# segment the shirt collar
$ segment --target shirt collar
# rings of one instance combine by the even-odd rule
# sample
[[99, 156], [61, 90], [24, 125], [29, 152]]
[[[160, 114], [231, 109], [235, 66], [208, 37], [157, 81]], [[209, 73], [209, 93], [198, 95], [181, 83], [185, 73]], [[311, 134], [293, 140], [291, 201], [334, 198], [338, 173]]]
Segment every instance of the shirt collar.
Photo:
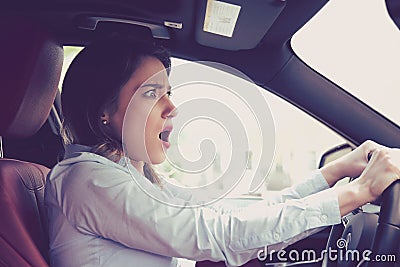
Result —
[[[83, 152], [93, 153], [93, 148], [89, 146], [78, 144], [70, 144], [66, 145], [65, 150], [64, 159], [66, 159], [74, 157]], [[131, 165], [130, 160], [125, 157], [121, 157], [121, 158], [117, 164], [125, 168], [129, 168], [133, 170], [135, 172], [139, 173], [133, 165]], [[110, 160], [106, 158], [96, 154], [95, 155], [103, 158], [107, 160]], [[127, 166], [130, 165], [129, 167]]]

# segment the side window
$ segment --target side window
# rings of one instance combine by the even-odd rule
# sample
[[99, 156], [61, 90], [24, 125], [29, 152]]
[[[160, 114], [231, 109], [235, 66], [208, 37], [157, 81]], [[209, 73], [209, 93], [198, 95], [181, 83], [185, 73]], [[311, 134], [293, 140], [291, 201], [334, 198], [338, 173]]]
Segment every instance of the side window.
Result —
[[276, 134], [276, 152], [274, 161], [269, 176], [269, 183], [266, 184], [264, 190], [278, 190], [301, 181], [306, 178], [309, 173], [317, 168], [322, 154], [331, 148], [346, 142], [346, 140], [324, 125], [299, 109], [268, 91], [263, 91], [270, 105], [275, 120]]
[[59, 89], [61, 92], [62, 88], [62, 84], [66, 73], [72, 61], [75, 57], [83, 48], [84, 47], [70, 46], [64, 46], [64, 57], [63, 66], [59, 83]]

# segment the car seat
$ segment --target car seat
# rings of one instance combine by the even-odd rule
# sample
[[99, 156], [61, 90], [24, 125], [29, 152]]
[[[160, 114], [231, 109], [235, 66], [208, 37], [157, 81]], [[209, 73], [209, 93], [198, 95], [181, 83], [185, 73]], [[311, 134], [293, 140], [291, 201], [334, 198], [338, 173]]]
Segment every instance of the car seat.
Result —
[[[0, 19], [0, 147], [2, 156], [1, 137], [14, 138], [21, 138], [28, 137], [36, 133], [47, 119], [55, 97], [63, 63], [63, 49], [42, 26], [28, 19], [19, 17], [3, 15]], [[48, 266], [48, 237], [46, 211], [44, 204], [44, 188], [46, 176], [49, 171], [47, 167], [33, 163], [14, 159], [2, 158], [0, 164], [0, 266]]]

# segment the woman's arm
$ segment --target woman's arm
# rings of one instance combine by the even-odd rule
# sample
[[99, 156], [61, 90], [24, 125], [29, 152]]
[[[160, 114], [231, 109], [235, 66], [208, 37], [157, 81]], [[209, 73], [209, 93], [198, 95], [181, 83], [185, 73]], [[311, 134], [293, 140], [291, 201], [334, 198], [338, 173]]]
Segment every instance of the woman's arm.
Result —
[[[366, 141], [350, 153], [349, 154], [334, 161], [321, 168], [321, 169], [311, 173], [309, 177], [302, 181], [280, 191], [270, 191], [263, 197], [267, 205], [273, 205], [283, 203], [288, 200], [295, 199], [300, 199], [329, 188], [335, 185], [337, 181], [345, 177], [358, 177], [365, 168], [368, 162], [368, 154], [376, 150], [382, 148], [382, 146], [372, 141]], [[350, 195], [349, 191], [346, 195]]]
[[[278, 191], [271, 191], [267, 192], [267, 194], [263, 196], [263, 201], [265, 201], [266, 205], [273, 205], [284, 202], [291, 199], [300, 199], [312, 194], [329, 188], [329, 185], [319, 169], [309, 174], [311, 175], [302, 181], [282, 190]], [[193, 201], [194, 196], [190, 194], [187, 190], [177, 190], [177, 187], [171, 186], [166, 182], [163, 188], [168, 190], [167, 192], [171, 194], [172, 196], [177, 197], [189, 202]], [[228, 209], [235, 209], [234, 205], [228, 205]], [[217, 202], [225, 202], [221, 200]], [[221, 203], [215, 203], [218, 205]], [[226, 204], [222, 203], [222, 205]]]
[[[280, 191], [269, 191], [263, 198], [267, 205], [273, 205], [284, 202], [291, 199], [300, 199], [310, 195], [327, 189], [335, 185], [337, 181], [345, 177], [358, 177], [365, 168], [368, 162], [368, 154], [373, 151], [382, 147], [382, 146], [372, 141], [367, 141], [347, 155], [330, 163], [319, 170], [310, 173], [310, 176], [302, 181]], [[193, 197], [189, 193], [181, 194], [181, 192], [177, 192], [174, 187], [169, 187], [166, 185], [173, 195], [188, 201]], [[235, 209], [230, 204], [230, 209]]]
[[[270, 191], [263, 197], [267, 204], [268, 205], [274, 205], [279, 203], [283, 203], [288, 200], [295, 199], [300, 199], [329, 188], [335, 185], [337, 181], [345, 177], [358, 177], [366, 167], [368, 162], [368, 154], [378, 149], [384, 148], [382, 146], [372, 141], [367, 141], [345, 156], [340, 158], [330, 163], [318, 170], [310, 174], [310, 176], [304, 180], [280, 191]], [[342, 194], [350, 195], [350, 192], [343, 193]]]

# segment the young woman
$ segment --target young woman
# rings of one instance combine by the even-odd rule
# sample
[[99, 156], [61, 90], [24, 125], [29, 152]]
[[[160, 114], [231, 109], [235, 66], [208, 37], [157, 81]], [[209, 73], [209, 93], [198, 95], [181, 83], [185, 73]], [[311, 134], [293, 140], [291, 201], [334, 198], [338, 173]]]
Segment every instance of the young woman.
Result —
[[[51, 266], [177, 266], [176, 257], [198, 260], [224, 261], [229, 265], [240, 265], [256, 257], [259, 250], [267, 246], [276, 250], [282, 248], [319, 230], [323, 227], [339, 223], [342, 216], [360, 206], [377, 198], [391, 183], [399, 178], [399, 151], [383, 147], [371, 141], [366, 142], [349, 154], [320, 169], [303, 182], [282, 191], [279, 195], [227, 213], [213, 207], [183, 208], [164, 204], [174, 197], [184, 205], [188, 199], [169, 189], [152, 169], [151, 165], [161, 163], [165, 158], [164, 150], [169, 147], [168, 134], [172, 129], [172, 120], [175, 115], [175, 107], [169, 98], [170, 90], [168, 79], [170, 60], [166, 53], [151, 46], [118, 41], [107, 41], [93, 44], [83, 49], [70, 66], [63, 85], [62, 98], [66, 144], [65, 158], [52, 169], [48, 177], [45, 198], [48, 208], [50, 235]], [[345, 176], [360, 177], [354, 181], [340, 188], [329, 188]], [[129, 117], [128, 137], [122, 138], [124, 116]], [[368, 154], [373, 155], [368, 163]]]

